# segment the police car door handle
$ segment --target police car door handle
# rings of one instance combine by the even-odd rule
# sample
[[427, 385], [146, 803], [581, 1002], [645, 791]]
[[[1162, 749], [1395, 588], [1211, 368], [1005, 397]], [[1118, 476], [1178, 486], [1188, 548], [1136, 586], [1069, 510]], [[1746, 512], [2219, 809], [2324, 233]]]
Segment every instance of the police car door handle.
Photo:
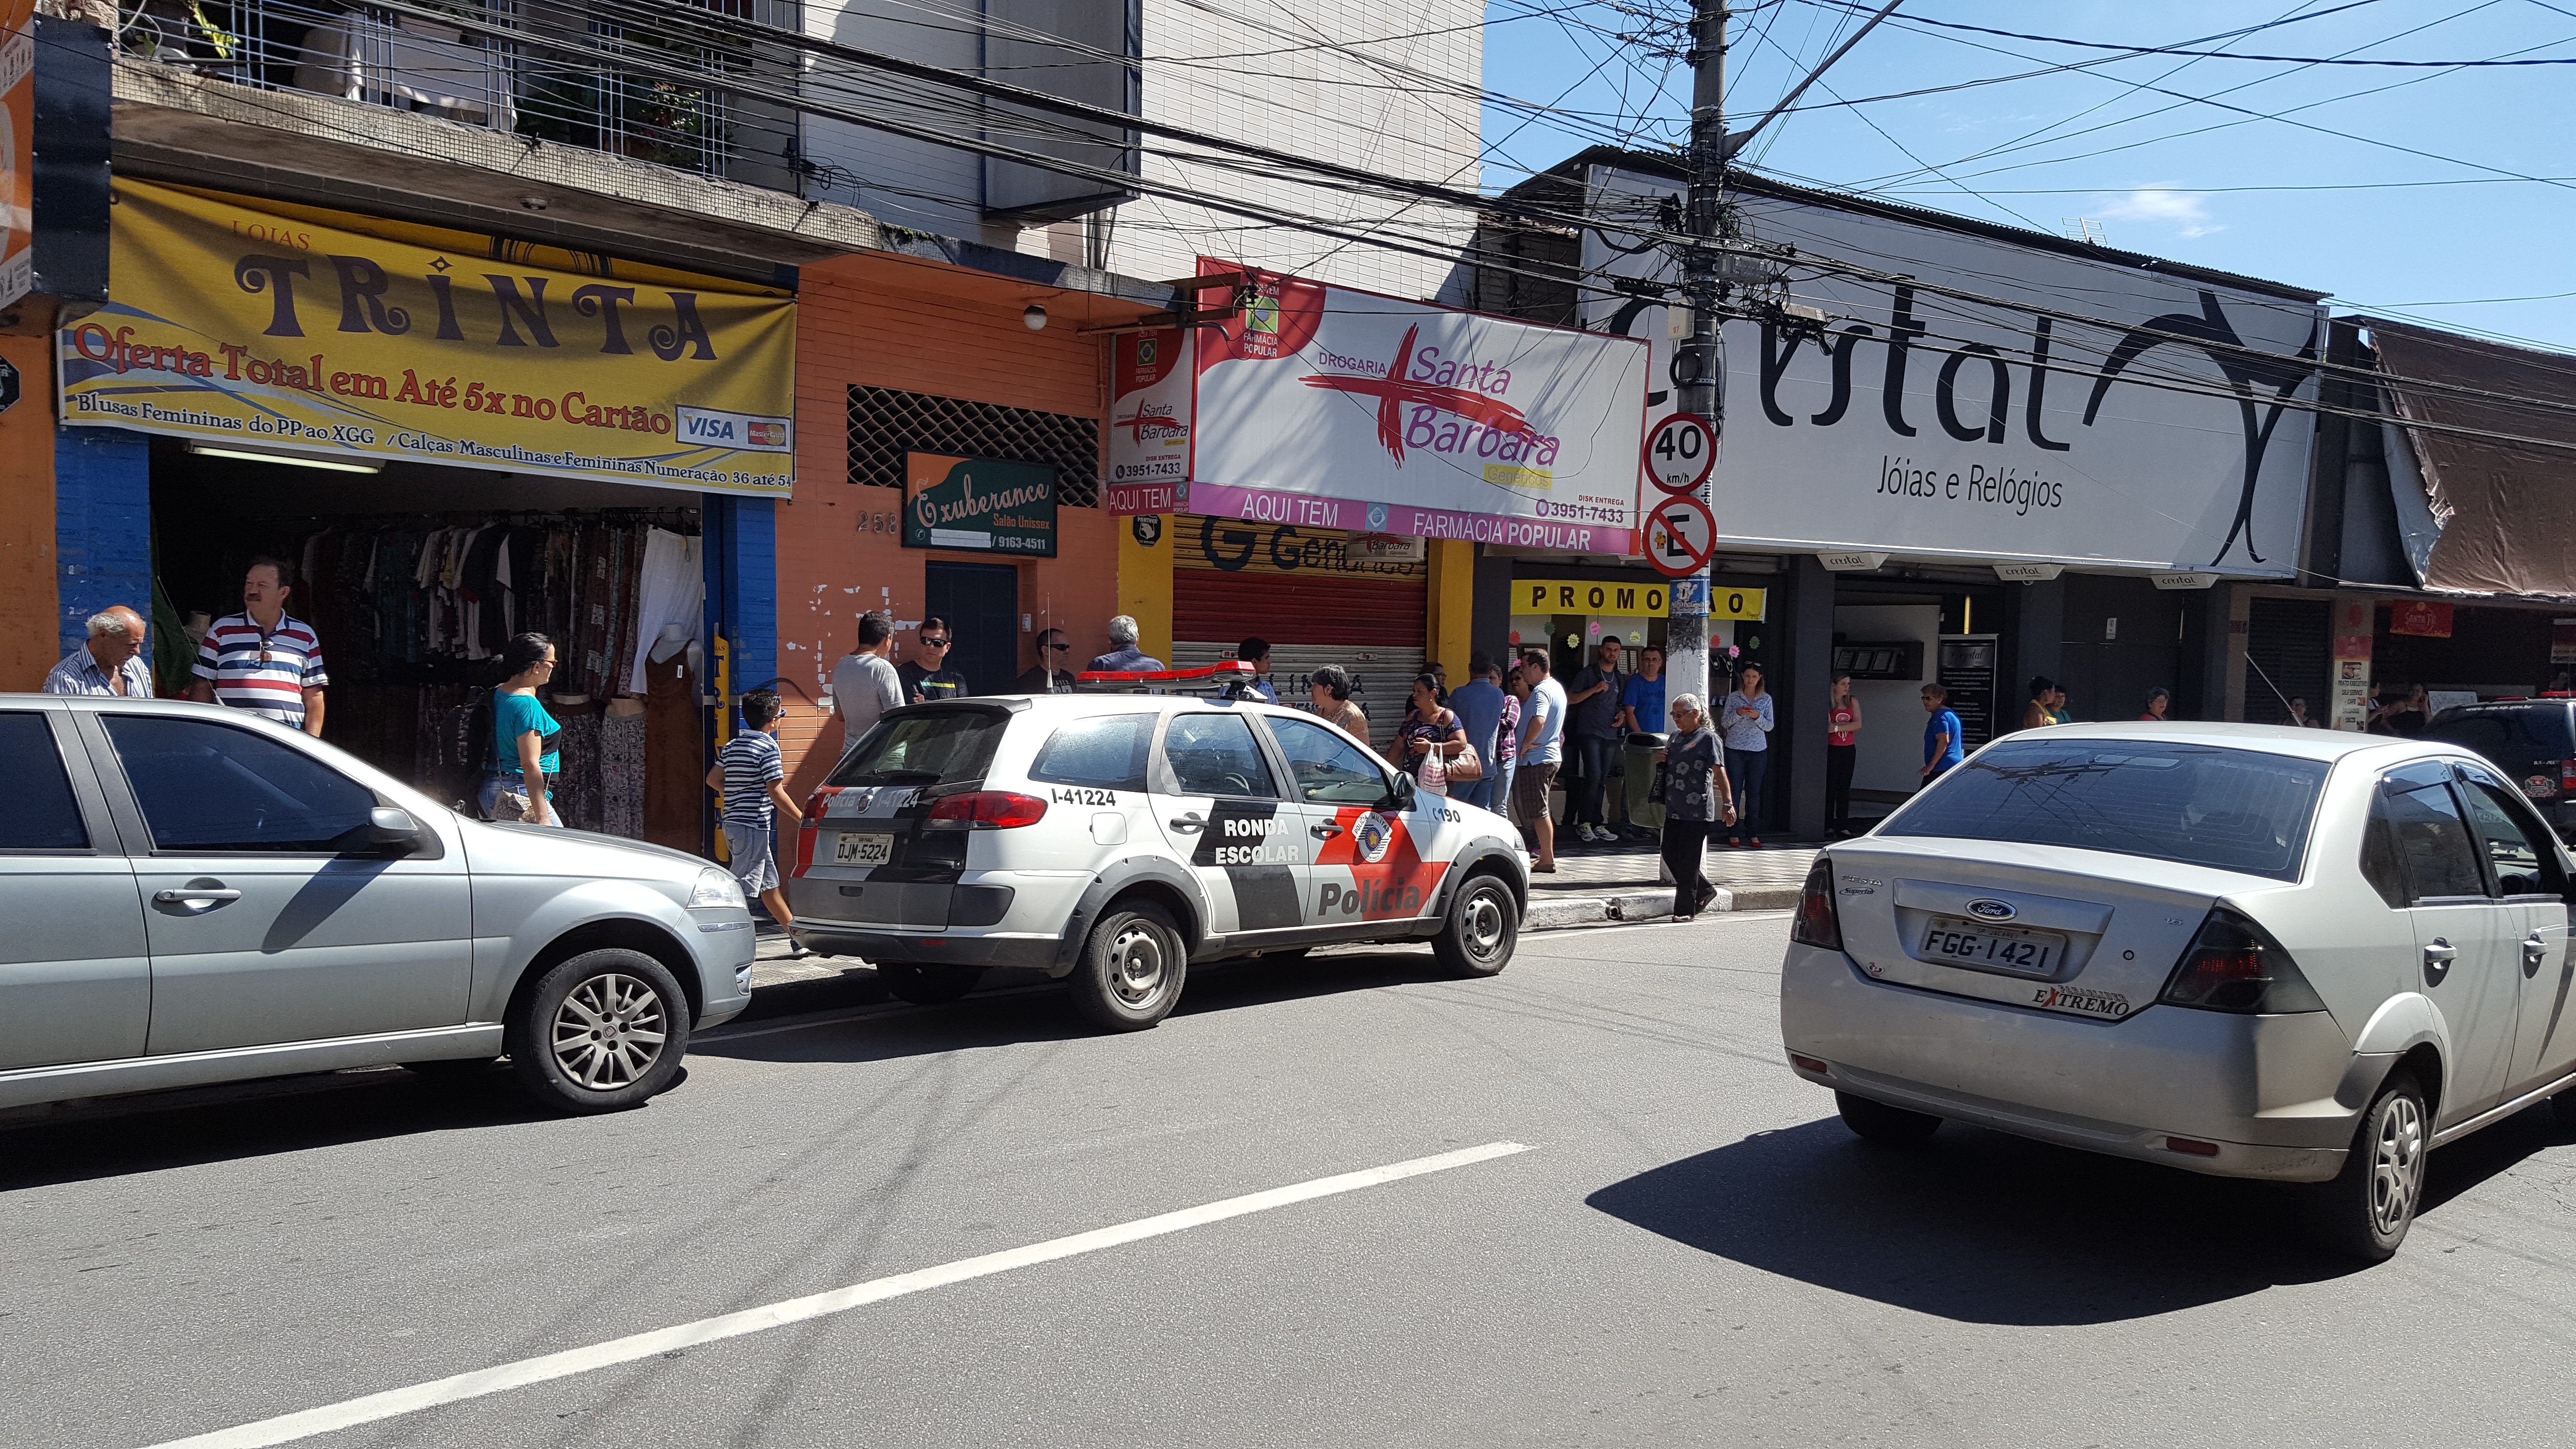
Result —
[[1170, 828], [1182, 832], [1196, 832], [1204, 829], [1206, 824], [1203, 818], [1194, 813], [1189, 815], [1174, 818], [1169, 821]]
[[1311, 834], [1315, 837], [1321, 839], [1328, 839], [1341, 833], [1341, 828], [1332, 824], [1319, 824], [1311, 827]]

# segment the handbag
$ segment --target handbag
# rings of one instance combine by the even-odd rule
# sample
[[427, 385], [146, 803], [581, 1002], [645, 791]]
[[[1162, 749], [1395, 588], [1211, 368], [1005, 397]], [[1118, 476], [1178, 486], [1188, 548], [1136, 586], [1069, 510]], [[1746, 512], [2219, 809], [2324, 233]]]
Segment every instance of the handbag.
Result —
[[1446, 779], [1451, 784], [1474, 783], [1483, 779], [1485, 774], [1482, 762], [1472, 744], [1467, 744], [1459, 755], [1447, 759], [1443, 766]]

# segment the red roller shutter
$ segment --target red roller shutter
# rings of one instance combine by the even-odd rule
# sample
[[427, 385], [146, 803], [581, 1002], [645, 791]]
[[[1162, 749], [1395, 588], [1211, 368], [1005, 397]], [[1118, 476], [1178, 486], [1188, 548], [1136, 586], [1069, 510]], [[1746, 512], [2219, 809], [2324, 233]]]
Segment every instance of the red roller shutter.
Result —
[[1191, 668], [1231, 656], [1242, 638], [1258, 636], [1273, 645], [1271, 678], [1285, 704], [1304, 705], [1311, 672], [1329, 663], [1352, 673], [1374, 744], [1387, 748], [1406, 708], [1411, 679], [1423, 669], [1427, 622], [1427, 567], [1418, 560], [1393, 562], [1352, 558], [1345, 534], [1296, 527], [1184, 523], [1176, 532], [1172, 664]]
[[1182, 569], [1174, 570], [1174, 638], [1230, 642], [1255, 634], [1275, 644], [1370, 644], [1421, 649], [1426, 641], [1427, 585], [1420, 579], [1385, 581], [1270, 573], [1256, 574]]

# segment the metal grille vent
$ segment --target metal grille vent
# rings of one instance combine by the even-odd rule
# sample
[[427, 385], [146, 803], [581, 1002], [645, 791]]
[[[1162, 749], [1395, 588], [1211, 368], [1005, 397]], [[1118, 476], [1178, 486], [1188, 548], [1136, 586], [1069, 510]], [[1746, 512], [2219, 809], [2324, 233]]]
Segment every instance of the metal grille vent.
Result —
[[1051, 465], [1058, 469], [1060, 502], [1069, 507], [1099, 506], [1100, 445], [1097, 420], [888, 389], [854, 386], [849, 389], [849, 479], [854, 484], [901, 488], [907, 452], [918, 451]]

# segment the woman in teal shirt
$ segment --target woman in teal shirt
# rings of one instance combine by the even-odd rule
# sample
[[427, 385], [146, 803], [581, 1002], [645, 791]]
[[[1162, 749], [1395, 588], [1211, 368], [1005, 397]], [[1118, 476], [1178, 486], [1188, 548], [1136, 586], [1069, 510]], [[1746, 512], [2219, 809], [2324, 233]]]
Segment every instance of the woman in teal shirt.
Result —
[[[563, 824], [553, 809], [547, 785], [560, 768], [560, 753], [547, 748], [547, 742], [562, 729], [537, 698], [536, 690], [551, 678], [556, 658], [553, 646], [542, 633], [522, 633], [509, 639], [501, 654], [512, 675], [495, 689], [493, 704], [495, 763], [480, 796], [486, 817], [559, 827]], [[508, 808], [520, 813], [506, 813], [502, 796], [512, 797]]]

